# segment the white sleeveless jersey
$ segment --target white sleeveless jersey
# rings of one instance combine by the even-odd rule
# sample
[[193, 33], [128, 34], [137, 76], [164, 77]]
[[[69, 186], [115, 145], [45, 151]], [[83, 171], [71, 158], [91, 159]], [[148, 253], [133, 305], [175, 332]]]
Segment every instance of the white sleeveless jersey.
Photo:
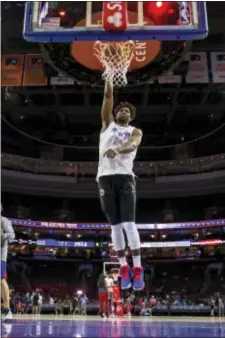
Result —
[[132, 133], [135, 128], [131, 126], [123, 127], [119, 125], [114, 122], [112, 122], [105, 131], [100, 134], [99, 155], [99, 163], [98, 168], [97, 179], [102, 176], [114, 175], [119, 174], [130, 175], [134, 176], [133, 169], [133, 163], [137, 153], [137, 149], [127, 154], [121, 154], [117, 155], [114, 159], [106, 158], [108, 157], [103, 157], [105, 151], [111, 148], [116, 148], [122, 145], [127, 142]]

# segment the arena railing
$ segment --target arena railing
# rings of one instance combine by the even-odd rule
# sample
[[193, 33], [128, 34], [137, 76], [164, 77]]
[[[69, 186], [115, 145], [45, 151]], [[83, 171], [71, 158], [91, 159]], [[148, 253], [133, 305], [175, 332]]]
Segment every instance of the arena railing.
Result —
[[[82, 178], [95, 177], [97, 170], [98, 162], [81, 162], [45, 160], [4, 153], [1, 156], [2, 169], [6, 169], [37, 174], [45, 174], [69, 176], [80, 177]], [[224, 170], [225, 168], [225, 153], [206, 157], [180, 160], [163, 161], [153, 162], [136, 162], [134, 166], [134, 171], [138, 177], [153, 177], [189, 174], [195, 174], [213, 171]]]

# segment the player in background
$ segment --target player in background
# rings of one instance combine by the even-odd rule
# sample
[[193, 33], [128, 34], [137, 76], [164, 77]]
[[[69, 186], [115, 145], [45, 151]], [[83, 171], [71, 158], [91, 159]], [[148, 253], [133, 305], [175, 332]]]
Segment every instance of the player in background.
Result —
[[[140, 238], [135, 221], [136, 205], [136, 188], [135, 179], [133, 171], [133, 163], [135, 159], [138, 147], [140, 145], [142, 137], [142, 131], [130, 125], [135, 116], [135, 107], [127, 102], [121, 103], [115, 110], [113, 115], [113, 106], [114, 102], [113, 95], [113, 88], [111, 84], [106, 82], [102, 109], [101, 113], [102, 119], [102, 127], [100, 135], [99, 154], [99, 161], [97, 179], [99, 187], [100, 198], [102, 209], [111, 227], [112, 241], [118, 257], [121, 268], [120, 270], [121, 278], [121, 287], [123, 290], [128, 289], [133, 285], [133, 290], [142, 290], [144, 287], [144, 273], [141, 265]], [[124, 232], [125, 232], [132, 255], [133, 259], [133, 270], [128, 266], [125, 254], [125, 243]]]
[[109, 317], [109, 303], [107, 286], [106, 282], [106, 278], [104, 274], [102, 274], [104, 273], [100, 274], [97, 285], [98, 285], [98, 289], [99, 305], [99, 311], [100, 315], [104, 318], [106, 314], [106, 317]]
[[108, 273], [110, 274], [107, 274], [106, 279], [105, 278], [107, 288], [109, 304], [109, 310], [111, 315], [114, 315], [113, 310], [113, 291], [114, 281], [112, 275], [112, 273]]
[[[1, 217], [1, 290], [1, 294], [3, 302], [3, 320], [8, 320], [12, 319], [12, 313], [10, 309], [10, 294], [8, 284], [6, 278], [7, 263], [8, 249], [8, 242], [14, 239], [15, 238], [15, 234], [11, 223], [8, 219], [2, 216]], [[1, 207], [1, 213], [2, 211], [2, 205]]]

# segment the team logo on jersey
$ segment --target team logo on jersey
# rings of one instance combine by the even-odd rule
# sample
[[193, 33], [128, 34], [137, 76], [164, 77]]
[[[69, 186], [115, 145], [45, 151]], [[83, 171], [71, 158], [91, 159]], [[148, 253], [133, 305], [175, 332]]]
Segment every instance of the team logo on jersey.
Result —
[[100, 195], [101, 197], [105, 195], [105, 193], [104, 189], [100, 189]]
[[130, 137], [130, 132], [126, 131], [123, 131], [125, 132], [119, 130], [119, 129], [115, 127], [112, 129], [112, 133], [113, 131], [115, 135], [116, 134], [119, 138], [126, 140]]

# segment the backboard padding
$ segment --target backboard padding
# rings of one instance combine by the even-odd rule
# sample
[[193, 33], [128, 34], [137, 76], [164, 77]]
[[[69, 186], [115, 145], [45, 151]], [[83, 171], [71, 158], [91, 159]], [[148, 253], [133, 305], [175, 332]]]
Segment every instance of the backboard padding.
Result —
[[[90, 27], [86, 27], [86, 20], [84, 26], [78, 26], [77, 23], [86, 17], [87, 2], [37, 2], [35, 1], [26, 3], [24, 26], [24, 38], [29, 41], [44, 42], [59, 42], [82, 41], [97, 41], [95, 40], [108, 41], [145, 40], [190, 40], [203, 38], [207, 35], [208, 31], [206, 8], [205, 2], [168, 2], [173, 4], [190, 3], [192, 7], [190, 24], [186, 25], [168, 20], [163, 24], [155, 20], [154, 25], [147, 25], [135, 27], [129, 26], [127, 30], [119, 33], [106, 32], [101, 25]], [[93, 13], [101, 12], [102, 2], [92, 2]], [[128, 2], [128, 10], [137, 14], [137, 2]], [[59, 15], [64, 13], [65, 11], [65, 15]], [[196, 19], [199, 22], [195, 23]]]

